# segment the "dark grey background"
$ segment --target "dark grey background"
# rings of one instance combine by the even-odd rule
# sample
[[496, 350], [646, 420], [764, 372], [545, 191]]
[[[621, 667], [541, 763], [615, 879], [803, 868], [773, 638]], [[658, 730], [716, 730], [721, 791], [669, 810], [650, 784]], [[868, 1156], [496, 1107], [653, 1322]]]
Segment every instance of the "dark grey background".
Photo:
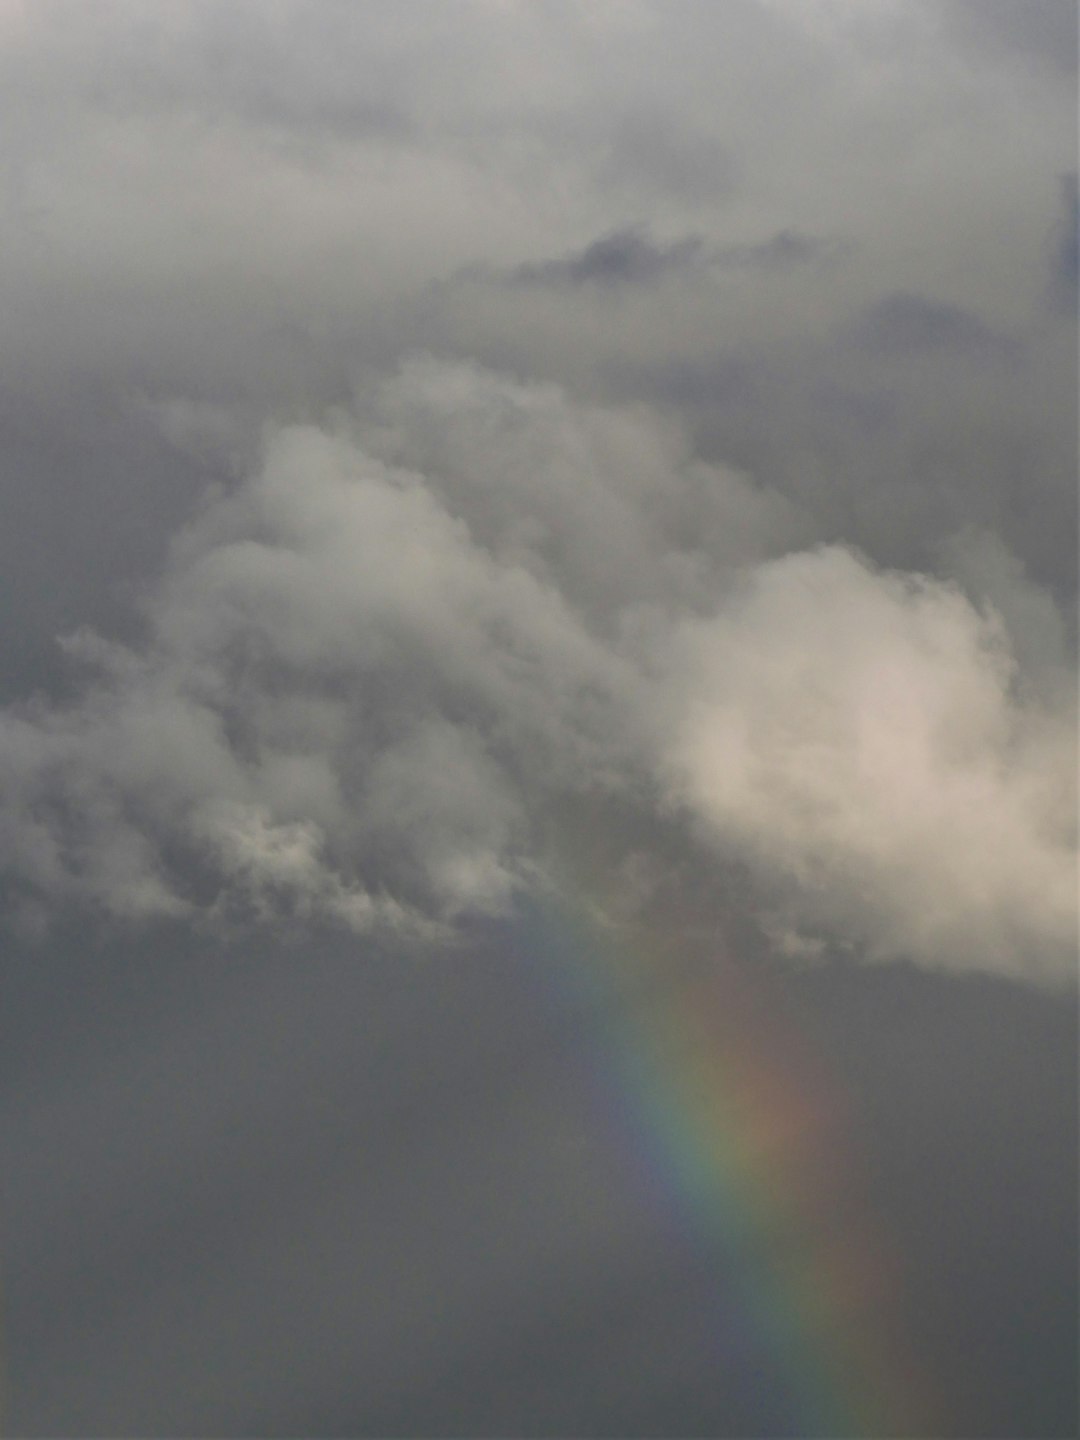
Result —
[[[4, 982], [4, 1271], [8, 1428], [15, 1434], [798, 1434], [807, 1417], [783, 1367], [736, 1312], [731, 1345], [715, 1344], [724, 1267], [650, 1191], [597, 1080], [597, 1023], [537, 969], [522, 938], [486, 936], [465, 955], [408, 960], [356, 942], [318, 940], [294, 949], [263, 942], [253, 954], [171, 940], [58, 947], [49, 957], [8, 956]], [[849, 1148], [879, 1231], [899, 1262], [893, 1308], [907, 1321], [904, 1341], [937, 1397], [932, 1434], [1070, 1435], [1076, 1408], [1076, 1064], [1073, 1008], [999, 981], [934, 979], [907, 967], [874, 972], [838, 965], [787, 979], [776, 989], [811, 1049], [849, 1100]]]

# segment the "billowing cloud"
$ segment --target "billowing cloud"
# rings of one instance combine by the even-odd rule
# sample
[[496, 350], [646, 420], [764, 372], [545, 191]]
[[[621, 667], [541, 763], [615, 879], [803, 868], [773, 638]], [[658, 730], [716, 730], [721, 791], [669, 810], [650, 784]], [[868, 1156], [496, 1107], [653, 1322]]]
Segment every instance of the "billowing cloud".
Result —
[[680, 645], [690, 703], [670, 759], [676, 790], [729, 845], [750, 853], [784, 897], [794, 923], [815, 922], [878, 958], [915, 957], [923, 962], [1012, 971], [1018, 964], [1033, 974], [1067, 973], [1075, 952], [1077, 912], [1074, 726], [1071, 717], [1019, 699], [1015, 662], [1000, 620], [978, 611], [957, 589], [920, 577], [876, 572], [847, 550], [833, 548], [786, 557], [758, 570], [719, 616], [687, 626]]
[[237, 493], [212, 505], [177, 542], [171, 566], [147, 604], [149, 642], [130, 652], [84, 636], [73, 647], [100, 675], [70, 707], [10, 711], [3, 719], [5, 861], [31, 888], [94, 899], [120, 915], [183, 913], [203, 884], [210, 905], [222, 904], [221, 885], [264, 910], [270, 898], [365, 925], [383, 913], [367, 889], [383, 883], [403, 845], [406, 891], [428, 885], [450, 901], [502, 894], [516, 807], [493, 752], [555, 786], [618, 763], [621, 745], [610, 719], [631, 709], [616, 699], [631, 683], [628, 665], [591, 636], [581, 617], [543, 575], [484, 549], [419, 476], [372, 459], [345, 433], [291, 427], [268, 435], [261, 467]]
[[93, 902], [120, 916], [286, 916], [415, 929], [498, 908], [548, 864], [562, 798], [605, 789], [658, 820], [676, 810], [717, 864], [749, 863], [783, 926], [884, 956], [1051, 976], [1062, 973], [1075, 925], [1072, 744], [1067, 703], [1045, 674], [1066, 661], [1030, 649], [1049, 599], [1023, 584], [1014, 560], [957, 539], [971, 575], [993, 577], [1040, 685], [1025, 684], [1004, 619], [929, 577], [881, 572], [843, 547], [800, 551], [804, 522], [792, 505], [736, 473], [695, 462], [671, 427], [642, 412], [573, 405], [558, 389], [421, 360], [326, 424], [269, 428], [250, 476], [211, 503], [180, 536], [144, 607], [145, 642], [126, 649], [82, 633], [68, 647], [93, 676], [71, 703], [9, 708], [0, 723], [5, 870], [25, 900]]

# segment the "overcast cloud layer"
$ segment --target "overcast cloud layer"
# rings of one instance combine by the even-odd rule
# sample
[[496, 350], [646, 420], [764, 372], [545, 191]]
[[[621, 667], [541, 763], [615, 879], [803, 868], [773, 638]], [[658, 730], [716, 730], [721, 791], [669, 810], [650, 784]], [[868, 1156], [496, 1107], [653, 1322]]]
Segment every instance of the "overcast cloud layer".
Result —
[[[501, 906], [552, 867], [565, 797], [600, 790], [688, 830], [717, 863], [750, 867], [766, 928], [805, 949], [836, 943], [866, 955], [1060, 980], [1072, 972], [1076, 924], [1074, 715], [1075, 179], [1066, 6], [758, 4], [589, 7], [479, 3], [461, 8], [267, 4], [47, 4], [3, 9], [8, 237], [0, 283], [17, 343], [0, 360], [21, 452], [6, 490], [9, 614], [63, 632], [66, 659], [41, 676], [64, 700], [13, 694], [0, 722], [0, 854], [19, 924], [40, 927], [57, 904], [86, 903], [122, 917], [324, 912], [352, 926], [425, 927]], [[86, 541], [62, 598], [34, 614], [34, 528], [42, 546]], [[6, 641], [14, 664], [32, 651], [15, 622]]]

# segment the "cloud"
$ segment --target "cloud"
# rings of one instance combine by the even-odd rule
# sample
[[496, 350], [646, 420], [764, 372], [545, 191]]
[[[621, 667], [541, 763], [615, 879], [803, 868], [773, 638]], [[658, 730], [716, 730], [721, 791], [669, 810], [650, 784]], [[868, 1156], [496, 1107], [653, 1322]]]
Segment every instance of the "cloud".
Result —
[[131, 651], [84, 636], [68, 647], [99, 674], [69, 707], [25, 707], [5, 713], [0, 723], [5, 867], [33, 890], [99, 903], [116, 915], [173, 914], [235, 902], [266, 915], [278, 904], [288, 913], [333, 916], [361, 928], [402, 911], [374, 894], [392, 881], [412, 901], [494, 904], [513, 884], [506, 851], [519, 819], [512, 783], [557, 787], [619, 767], [624, 704], [617, 698], [636, 682], [628, 663], [599, 642], [542, 569], [482, 547], [421, 477], [366, 455], [346, 432], [289, 426], [267, 434], [262, 465], [237, 492], [214, 503], [177, 539], [169, 568], [147, 602], [149, 642]]
[[668, 763], [675, 792], [721, 840], [752, 856], [771, 882], [786, 880], [788, 913], [797, 922], [819, 923], [877, 958], [913, 957], [932, 965], [1012, 971], [1022, 951], [1029, 974], [1066, 974], [1075, 954], [1077, 911], [1075, 843], [1076, 789], [1073, 716], [1019, 701], [1013, 659], [1001, 621], [980, 612], [955, 588], [921, 577], [876, 572], [851, 552], [836, 547], [792, 556], [762, 567], [720, 616], [684, 627], [680, 653], [688, 706]]
[[1076, 7], [1068, 0], [1031, 0], [1023, 5], [1016, 5], [1007, 0], [937, 0], [936, 8], [947, 34], [977, 54], [984, 54], [1002, 63], [1019, 61], [1045, 75], [1075, 80], [1078, 36]]
[[582, 250], [560, 259], [523, 263], [512, 272], [511, 278], [518, 283], [549, 285], [598, 285], [651, 284], [671, 273], [700, 268], [704, 249], [701, 237], [688, 237], [665, 245], [655, 243], [642, 229], [623, 229], [604, 236], [592, 242]]
[[[836, 256], [839, 246], [787, 228], [761, 242], [709, 246], [701, 236], [688, 236], [665, 244], [654, 241], [644, 226], [616, 230], [561, 258], [527, 262], [514, 267], [504, 278], [515, 284], [558, 287], [651, 285], [671, 276], [703, 276], [714, 270], [746, 270], [772, 273]], [[484, 271], [472, 271], [482, 279]]]
[[[671, 760], [695, 686], [668, 663], [696, 624], [735, 634], [738, 596], [798, 553], [861, 554], [873, 590], [895, 572], [957, 580], [975, 614], [1001, 613], [997, 651], [979, 627], [950, 653], [959, 675], [1008, 653], [1014, 674], [995, 702], [1025, 743], [1001, 742], [994, 802], [1019, 854], [1042, 855], [1037, 803], [1017, 798], [1059, 742], [1075, 589], [1075, 340], [1071, 307], [1045, 305], [1049, 233], [1058, 286], [1070, 276], [1059, 176], [1075, 168], [1074, 123], [1059, 89], [1032, 82], [1063, 19], [945, 6], [754, 3], [689, 6], [676, 26], [660, 4], [537, 7], [472, 0], [446, 19], [383, 7], [177, 3], [142, 22], [129, 0], [94, 9], [55, 0], [14, 12], [0, 45], [10, 123], [1, 172], [11, 218], [0, 281], [20, 343], [3, 355], [4, 597], [24, 621], [1, 637], [9, 706], [0, 719], [3, 866], [24, 907], [96, 906], [128, 917], [282, 915], [396, 924], [394, 905], [426, 924], [505, 905], [563, 843], [572, 808], [599, 791], [670, 872], [698, 801], [671, 817]], [[832, 927], [883, 953], [901, 945], [881, 898], [849, 920], [844, 902], [767, 920], [775, 935]], [[986, 921], [988, 964], [1020, 968], [1021, 901], [1012, 895], [1008, 923]], [[691, 843], [721, 869], [734, 831], [726, 821]], [[746, 832], [737, 843], [785, 875], [792, 856]], [[81, 630], [64, 670], [45, 640], [55, 630]], [[750, 669], [735, 708], [762, 704]]]
[[944, 350], [1008, 356], [1016, 349], [1009, 337], [996, 332], [975, 315], [956, 305], [941, 303], [916, 294], [896, 293], [874, 303], [860, 321], [857, 331], [858, 342], [868, 348], [884, 354]]
[[219, 901], [247, 903], [260, 921], [279, 921], [283, 912], [302, 921], [326, 919], [339, 921], [353, 931], [363, 932], [373, 928], [423, 933], [434, 929], [410, 914], [390, 896], [371, 897], [361, 886], [345, 884], [337, 873], [325, 865], [322, 855], [323, 834], [314, 820], [276, 822], [262, 805], [250, 803], [224, 803], [211, 799], [195, 808], [190, 824], [193, 840], [205, 843], [208, 852], [219, 865], [221, 876], [232, 893], [219, 896]]
[[1070, 314], [1075, 313], [1077, 289], [1080, 276], [1080, 190], [1077, 172], [1060, 177], [1061, 203], [1059, 219], [1053, 228], [1051, 266], [1051, 286], [1056, 298], [1061, 297], [1070, 308]]
[[0, 299], [11, 343], [0, 348], [0, 934], [6, 953], [0, 1035], [12, 1425], [20, 1433], [515, 1433], [762, 1433], [779, 1390], [726, 1382], [697, 1341], [709, 1275], [663, 1228], [580, 1101], [610, 1034], [553, 978], [526, 920], [557, 887], [628, 933], [663, 937], [648, 1005], [723, 956], [777, 980], [775, 1004], [855, 1092], [871, 1187], [913, 1268], [910, 1315], [960, 1433], [1060, 1434], [1075, 1411], [1075, 1242], [1076, 262], [1075, 6], [971, 0], [459, 0], [452, 6], [269, 0], [0, 0]]
[[822, 935], [878, 958], [906, 955], [933, 964], [1061, 975], [1075, 922], [1072, 751], [1064, 630], [1053, 641], [1054, 606], [998, 543], [958, 537], [953, 560], [975, 594], [999, 599], [1004, 622], [941, 581], [880, 571], [842, 547], [803, 551], [798, 511], [740, 475], [693, 460], [674, 428], [642, 411], [573, 405], [557, 387], [526, 385], [470, 367], [419, 359], [326, 424], [268, 428], [251, 474], [183, 530], [144, 605], [145, 643], [125, 648], [83, 632], [67, 648], [90, 677], [70, 703], [20, 705], [0, 713], [0, 856], [24, 903], [96, 905], [119, 917], [281, 918], [422, 931], [462, 915], [497, 912], [551, 863], [572, 798], [607, 791], [654, 829], [661, 871], [671, 809], [698, 824], [698, 845], [720, 872], [734, 860], [755, 867], [774, 913], [764, 928], [813, 953]]
[[597, 169], [600, 182], [621, 197], [630, 198], [644, 193], [694, 203], [704, 195], [713, 200], [729, 200], [739, 191], [739, 167], [730, 150], [708, 126], [698, 130], [685, 123], [685, 118], [659, 110], [623, 113], [607, 143], [605, 157]]
[[837, 243], [791, 229], [782, 229], [764, 241], [719, 247], [713, 254], [713, 262], [721, 266], [754, 268], [772, 272], [838, 257], [844, 248]]

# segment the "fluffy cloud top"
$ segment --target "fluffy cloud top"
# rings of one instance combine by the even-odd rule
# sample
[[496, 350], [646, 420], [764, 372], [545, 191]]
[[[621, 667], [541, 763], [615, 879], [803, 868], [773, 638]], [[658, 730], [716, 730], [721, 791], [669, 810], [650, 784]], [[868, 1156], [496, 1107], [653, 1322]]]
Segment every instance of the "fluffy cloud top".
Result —
[[1052, 977], [1065, 974], [1076, 920], [1073, 745], [1065, 690], [1045, 680], [1062, 659], [1043, 656], [1040, 686], [1024, 682], [1004, 621], [949, 584], [880, 570], [844, 547], [798, 549], [803, 522], [793, 506], [736, 473], [694, 461], [671, 426], [643, 412], [573, 405], [555, 386], [526, 386], [471, 368], [421, 361], [326, 425], [269, 427], [249, 477], [212, 500], [174, 543], [168, 565], [146, 598], [144, 643], [124, 649], [83, 633], [68, 646], [93, 673], [73, 702], [12, 707], [0, 719], [0, 856], [22, 906], [71, 900], [125, 916], [289, 916], [424, 930], [464, 913], [497, 909], [550, 864], [567, 796], [615, 792], [640, 813], [691, 824], [718, 869], [736, 859], [758, 875], [763, 906], [795, 930], [852, 944], [865, 954]]
[[788, 903], [794, 922], [822, 922], [877, 957], [949, 957], [958, 964], [1051, 974], [1071, 964], [1077, 934], [1075, 735], [1068, 716], [1018, 699], [1016, 666], [999, 620], [978, 611], [955, 588], [917, 576], [876, 573], [852, 553], [836, 548], [784, 558], [757, 571], [718, 617], [684, 627], [680, 649], [690, 704], [671, 758], [676, 787], [715, 832], [790, 883]]

